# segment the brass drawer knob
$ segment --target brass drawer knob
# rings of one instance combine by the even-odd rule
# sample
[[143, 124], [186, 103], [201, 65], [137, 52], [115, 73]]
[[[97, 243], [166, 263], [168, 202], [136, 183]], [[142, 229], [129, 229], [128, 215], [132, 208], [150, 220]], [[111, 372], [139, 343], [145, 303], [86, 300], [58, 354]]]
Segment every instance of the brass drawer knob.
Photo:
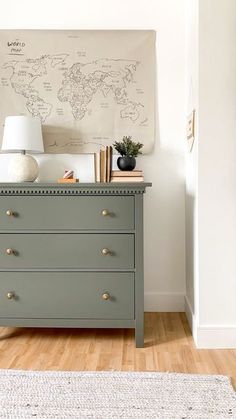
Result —
[[8, 255], [13, 255], [14, 254], [14, 250], [10, 248], [6, 249], [7, 256]]
[[102, 212], [103, 217], [104, 216], [108, 216], [110, 213], [108, 209], [103, 209]]
[[9, 216], [14, 216], [14, 213], [12, 209], [8, 209], [6, 212], [6, 215]]
[[15, 295], [14, 292], [8, 292], [7, 295], [7, 299], [11, 300], [14, 299]]
[[106, 292], [107, 293], [103, 293], [102, 295], [102, 299], [106, 301], [110, 299], [110, 294]]
[[103, 256], [109, 255], [111, 253], [109, 249], [105, 248], [104, 249], [103, 248], [101, 252]]

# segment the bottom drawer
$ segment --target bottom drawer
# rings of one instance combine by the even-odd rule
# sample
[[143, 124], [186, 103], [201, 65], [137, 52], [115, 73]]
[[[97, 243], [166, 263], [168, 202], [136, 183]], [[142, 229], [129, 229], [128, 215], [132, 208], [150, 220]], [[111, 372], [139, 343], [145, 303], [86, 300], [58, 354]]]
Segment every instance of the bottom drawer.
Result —
[[134, 273], [94, 273], [88, 272], [84, 273], [72, 272], [74, 273], [38, 272], [0, 272], [0, 318], [54, 318], [61, 319], [65, 318], [72, 319], [134, 319]]

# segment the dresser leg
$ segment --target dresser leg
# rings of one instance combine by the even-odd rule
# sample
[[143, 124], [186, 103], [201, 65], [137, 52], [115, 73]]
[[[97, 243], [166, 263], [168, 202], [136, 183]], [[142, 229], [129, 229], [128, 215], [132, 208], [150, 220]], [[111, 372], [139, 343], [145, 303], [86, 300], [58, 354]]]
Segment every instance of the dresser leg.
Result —
[[136, 348], [143, 348], [144, 346], [144, 330], [143, 325], [141, 325], [139, 324], [135, 329], [135, 336]]

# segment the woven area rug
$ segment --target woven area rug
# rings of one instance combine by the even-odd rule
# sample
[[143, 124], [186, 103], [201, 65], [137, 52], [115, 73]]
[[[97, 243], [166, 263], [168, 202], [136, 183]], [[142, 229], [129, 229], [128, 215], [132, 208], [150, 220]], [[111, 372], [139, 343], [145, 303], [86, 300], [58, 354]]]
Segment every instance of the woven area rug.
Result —
[[97, 418], [101, 419], [118, 418], [140, 418], [144, 419], [151, 418], [186, 419], [190, 418], [205, 419], [215, 418], [213, 419], [236, 418], [236, 395], [227, 377], [168, 373], [91, 372], [43, 372], [7, 370], [0, 370], [0, 418], [15, 419], [38, 418]]

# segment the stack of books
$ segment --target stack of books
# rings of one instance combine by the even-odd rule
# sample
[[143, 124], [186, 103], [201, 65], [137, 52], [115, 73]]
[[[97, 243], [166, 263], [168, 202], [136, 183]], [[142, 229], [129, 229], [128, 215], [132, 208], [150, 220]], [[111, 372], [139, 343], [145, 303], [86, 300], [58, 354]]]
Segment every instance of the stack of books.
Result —
[[112, 161], [112, 157], [113, 151], [111, 146], [106, 146], [104, 150], [100, 150], [100, 152], [94, 154], [94, 161], [95, 181], [98, 182], [104, 182], [102, 183], [110, 182], [111, 180]]
[[125, 171], [116, 170], [111, 172], [111, 182], [143, 182], [144, 180], [143, 173], [141, 170]]

